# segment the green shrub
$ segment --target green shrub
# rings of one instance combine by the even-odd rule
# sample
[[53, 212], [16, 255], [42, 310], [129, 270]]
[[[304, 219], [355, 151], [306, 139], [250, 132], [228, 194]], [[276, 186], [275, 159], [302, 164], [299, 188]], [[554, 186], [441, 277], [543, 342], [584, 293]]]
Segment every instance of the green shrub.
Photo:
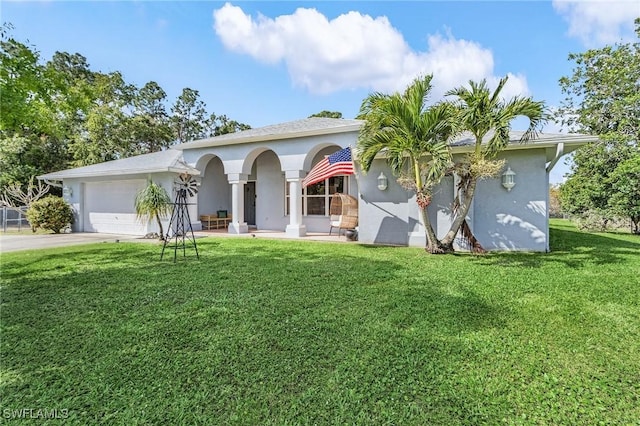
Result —
[[64, 228], [73, 223], [73, 212], [69, 204], [61, 197], [50, 195], [39, 200], [32, 202], [26, 213], [27, 218], [33, 231], [39, 228], [52, 231], [59, 234]]
[[628, 227], [628, 221], [624, 218], [616, 216], [609, 210], [589, 210], [581, 214], [573, 217], [573, 220], [577, 228], [582, 231], [589, 232], [605, 232], [618, 229], [623, 229]]

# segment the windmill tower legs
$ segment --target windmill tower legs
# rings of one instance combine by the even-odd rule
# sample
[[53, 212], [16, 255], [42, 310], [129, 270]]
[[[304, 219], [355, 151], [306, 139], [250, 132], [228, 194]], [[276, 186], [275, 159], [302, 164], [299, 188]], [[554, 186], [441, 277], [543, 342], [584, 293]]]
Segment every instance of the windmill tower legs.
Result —
[[166, 247], [174, 248], [174, 263], [176, 262], [178, 250], [182, 250], [183, 257], [186, 257], [186, 246], [192, 244], [195, 250], [197, 259], [199, 259], [199, 255], [192, 227], [188, 210], [187, 197], [187, 189], [181, 188], [176, 191], [176, 198], [172, 209], [172, 213], [166, 236], [163, 245], [161, 256], [162, 261]]

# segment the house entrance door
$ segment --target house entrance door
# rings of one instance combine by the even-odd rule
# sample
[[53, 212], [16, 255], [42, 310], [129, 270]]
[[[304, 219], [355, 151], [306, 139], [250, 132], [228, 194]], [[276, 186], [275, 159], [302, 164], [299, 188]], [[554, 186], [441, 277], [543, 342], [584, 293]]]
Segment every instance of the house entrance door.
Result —
[[254, 181], [252, 182], [247, 182], [245, 185], [244, 210], [244, 218], [247, 225], [252, 226], [256, 226], [256, 182]]

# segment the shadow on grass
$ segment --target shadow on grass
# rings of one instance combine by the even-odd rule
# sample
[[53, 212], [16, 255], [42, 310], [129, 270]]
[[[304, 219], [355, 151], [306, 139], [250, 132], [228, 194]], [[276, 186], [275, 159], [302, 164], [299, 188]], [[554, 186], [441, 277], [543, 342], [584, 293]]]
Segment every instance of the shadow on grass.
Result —
[[620, 264], [636, 262], [640, 259], [640, 236], [622, 233], [591, 233], [578, 231], [573, 225], [555, 224], [550, 230], [550, 253], [524, 253], [512, 252], [492, 253], [486, 256], [477, 256], [473, 258], [479, 263], [489, 264], [529, 267], [541, 267], [550, 263], [560, 263], [570, 268], [581, 268], [594, 265]]
[[[463, 365], [479, 354], [460, 337], [487, 327], [501, 327], [506, 314], [503, 309], [498, 312], [478, 295], [455, 282], [424, 274], [406, 274], [402, 256], [383, 251], [374, 255], [357, 247], [333, 250], [306, 243], [235, 241], [224, 242], [210, 241], [199, 244], [201, 259], [159, 260], [160, 247], [134, 244], [100, 245], [31, 254], [27, 265], [15, 254], [3, 267], [3, 351], [6, 368], [22, 379], [3, 384], [4, 406], [54, 405], [59, 401], [72, 400], [84, 409], [68, 407], [78, 420], [116, 413], [135, 418], [142, 413], [129, 410], [142, 395], [156, 395], [146, 402], [152, 407], [173, 407], [182, 400], [187, 411], [227, 421], [233, 413], [245, 411], [249, 424], [268, 421], [314, 423], [403, 423], [428, 418], [432, 412], [445, 424], [471, 419], [492, 423], [500, 421], [500, 412], [478, 411], [478, 395], [473, 388], [454, 388], [451, 381], [452, 365]], [[414, 407], [411, 415], [405, 409], [408, 402]], [[171, 414], [167, 409], [158, 411], [158, 416]]]

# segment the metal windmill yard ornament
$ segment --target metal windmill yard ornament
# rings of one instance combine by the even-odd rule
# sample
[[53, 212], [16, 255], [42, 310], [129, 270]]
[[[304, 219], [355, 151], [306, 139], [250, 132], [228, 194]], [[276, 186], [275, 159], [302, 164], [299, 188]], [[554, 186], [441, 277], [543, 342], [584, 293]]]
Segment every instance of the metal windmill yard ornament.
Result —
[[186, 247], [188, 243], [193, 244], [198, 260], [199, 255], [194, 235], [188, 210], [187, 196], [192, 197], [198, 192], [198, 185], [194, 177], [186, 173], [179, 175], [178, 180], [174, 181], [175, 200], [173, 204], [171, 217], [161, 255], [162, 260], [166, 247], [174, 248], [174, 262], [176, 261], [178, 249], [181, 249], [185, 258], [186, 256]]

